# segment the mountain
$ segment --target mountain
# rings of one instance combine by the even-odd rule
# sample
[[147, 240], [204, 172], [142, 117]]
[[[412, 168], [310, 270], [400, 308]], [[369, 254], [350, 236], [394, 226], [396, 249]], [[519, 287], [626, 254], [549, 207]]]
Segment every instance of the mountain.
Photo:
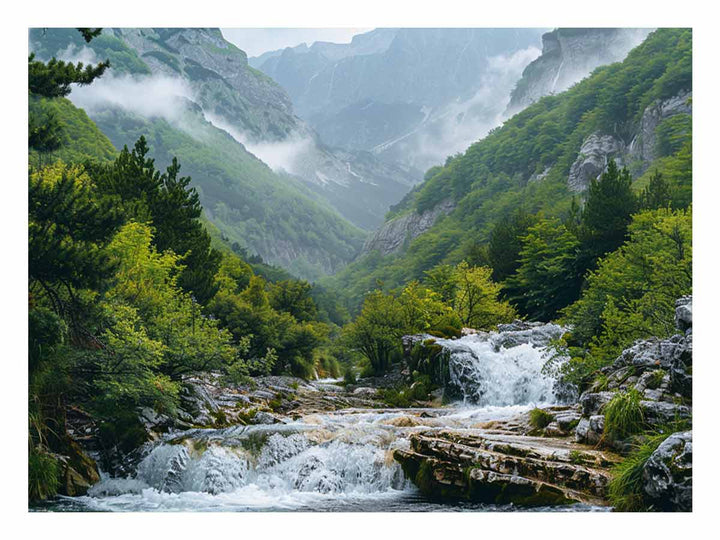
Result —
[[446, 156], [462, 150], [497, 124], [513, 87], [525, 66], [539, 54], [541, 29], [378, 29], [354, 37], [350, 44], [314, 43], [272, 52], [250, 59], [250, 64], [268, 74], [289, 92], [298, 114], [310, 124], [329, 145], [355, 150], [366, 150], [387, 160], [421, 170], [444, 161]]
[[564, 91], [600, 66], [623, 60], [629, 51], [641, 43], [652, 29], [612, 28], [560, 28], [542, 35], [542, 54], [527, 66], [512, 93], [508, 109], [508, 116], [518, 112], [544, 96]]
[[166, 167], [173, 155], [178, 157], [184, 174], [191, 176], [207, 215], [230, 241], [273, 264], [281, 265], [299, 276], [314, 280], [323, 274], [335, 272], [353, 258], [362, 244], [363, 232], [344, 219], [322, 198], [293, 176], [272, 169], [227, 131], [210, 121], [219, 116], [232, 125], [228, 129], [272, 141], [282, 141], [298, 127], [300, 121], [293, 116], [291, 103], [284, 91], [268, 77], [248, 66], [245, 53], [225, 41], [218, 30], [192, 29], [107, 29], [89, 44], [85, 44], [74, 29], [50, 29], [30, 31], [30, 48], [41, 58], [57, 57], [89, 62], [109, 58], [113, 67], [91, 86], [74, 88], [69, 97], [76, 106], [84, 110], [116, 148], [133, 145], [140, 135], [145, 135], [159, 166]]
[[692, 163], [691, 145], [692, 103], [692, 31], [688, 29], [661, 29], [652, 33], [621, 62], [602, 67], [567, 91], [540, 99], [443, 166], [429, 169], [424, 182], [415, 189], [395, 208], [388, 221], [366, 245], [368, 252], [331, 279], [327, 283], [346, 292], [354, 305], [380, 281], [388, 288], [423, 277], [423, 273], [437, 264], [452, 263], [477, 257], [495, 223], [519, 208], [532, 212], [543, 211], [550, 216], [566, 216], [574, 196], [582, 198], [589, 182], [603, 172], [610, 158], [627, 166], [635, 179], [635, 189], [643, 187], [655, 171], [661, 172], [674, 191], [676, 205], [687, 206], [691, 201]]

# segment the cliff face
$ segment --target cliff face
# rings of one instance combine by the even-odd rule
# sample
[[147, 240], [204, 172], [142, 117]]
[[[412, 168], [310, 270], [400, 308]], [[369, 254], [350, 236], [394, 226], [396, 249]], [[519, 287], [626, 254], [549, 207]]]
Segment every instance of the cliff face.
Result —
[[588, 75], [597, 67], [622, 60], [630, 50], [642, 42], [652, 29], [604, 28], [561, 28], [542, 35], [543, 46], [541, 55], [526, 67], [511, 96], [507, 111], [510, 115], [518, 112], [544, 96], [561, 92]]
[[448, 200], [423, 213], [418, 213], [414, 211], [396, 218], [387, 222], [366, 241], [363, 247], [363, 253], [368, 253], [374, 251], [379, 251], [381, 256], [400, 251], [411, 241], [431, 228], [438, 218], [452, 211], [455, 206], [453, 201]]
[[673, 118], [689, 120], [692, 114], [692, 91], [684, 91], [668, 99], [657, 101], [646, 108], [630, 142], [626, 143], [618, 136], [595, 132], [585, 139], [576, 160], [571, 166], [568, 178], [568, 188], [574, 192], [585, 192], [593, 179], [597, 179], [606, 169], [608, 163], [612, 158], [620, 166], [627, 166], [635, 176], [644, 173], [656, 159], [663, 157], [663, 152], [658, 143], [658, 129], [667, 121]]

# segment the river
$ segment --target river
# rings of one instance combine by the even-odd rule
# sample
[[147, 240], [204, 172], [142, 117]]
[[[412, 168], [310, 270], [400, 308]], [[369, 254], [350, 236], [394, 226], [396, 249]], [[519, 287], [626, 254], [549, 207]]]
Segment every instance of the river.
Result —
[[[560, 330], [547, 325], [531, 332], [468, 336], [455, 340], [437, 340], [441, 345], [452, 350], [450, 376], [465, 398], [442, 408], [412, 409], [352, 409], [304, 415], [281, 424], [236, 426], [219, 429], [196, 429], [169, 434], [151, 449], [139, 463], [135, 475], [129, 478], [112, 478], [106, 475], [83, 497], [61, 497], [36, 509], [65, 511], [512, 511], [515, 507], [466, 503], [442, 504], [426, 499], [406, 478], [392, 454], [395, 449], [409, 448], [409, 436], [414, 432], [450, 429], [481, 433], [488, 421], [509, 419], [536, 406], [554, 404], [560, 399], [555, 380], [542, 369], [549, 355], [543, 344]], [[551, 510], [582, 511], [600, 509], [583, 505], [570, 505]], [[325, 389], [333, 380], [313, 383]]]

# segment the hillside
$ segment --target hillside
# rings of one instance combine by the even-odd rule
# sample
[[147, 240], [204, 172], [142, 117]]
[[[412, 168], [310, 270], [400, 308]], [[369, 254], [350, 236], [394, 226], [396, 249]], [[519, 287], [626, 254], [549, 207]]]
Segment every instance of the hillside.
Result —
[[[143, 134], [148, 139], [152, 154], [161, 168], [166, 167], [174, 155], [179, 158], [183, 174], [191, 176], [207, 215], [233, 242], [270, 263], [282, 266], [299, 276], [314, 280], [325, 274], [335, 272], [354, 257], [362, 242], [363, 233], [345, 220], [320, 196], [286, 173], [273, 171], [234, 137], [208, 120], [220, 111], [226, 118], [234, 118], [247, 132], [280, 137], [292, 130], [295, 122], [287, 96], [273, 81], [248, 66], [243, 52], [226, 43], [226, 48], [218, 53], [218, 46], [223, 42], [219, 32], [194, 30], [171, 32], [143, 30], [111, 30], [92, 42], [92, 50], [78, 43], [77, 31], [71, 30], [31, 31], [31, 43], [38, 55], [49, 55], [52, 50], [61, 58], [95, 59], [109, 57], [112, 67], [94, 86], [74, 90], [69, 97], [91, 117], [82, 126], [76, 122], [65, 128], [78, 139], [94, 138], [95, 123], [106, 136], [95, 137], [116, 147], [131, 146]], [[209, 58], [225, 54], [230, 67], [212, 64]], [[87, 115], [68, 101], [59, 101], [54, 107], [72, 107], [80, 117]], [[149, 49], [149, 42], [158, 48], [175, 50], [174, 56]], [[193, 56], [222, 73], [199, 67]], [[62, 152], [73, 152], [73, 146], [68, 146]]]
[[543, 98], [470, 147], [466, 152], [429, 171], [424, 182], [397, 207], [386, 227], [398, 219], [421, 218], [435, 209], [445, 207], [433, 218], [434, 224], [416, 238], [396, 238], [396, 243], [405, 246], [405, 251], [385, 256], [376, 250], [360, 258], [329, 282], [347, 293], [355, 306], [365, 292], [374, 288], [378, 280], [388, 288], [422, 277], [425, 271], [440, 263], [456, 263], [464, 258], [482, 264], [478, 257], [494, 224], [518, 208], [531, 212], [542, 210], [549, 215], [566, 216], [574, 196], [582, 196], [590, 180], [598, 176], [610, 157], [628, 166], [639, 187], [646, 184], [649, 172], [660, 169], [672, 183], [682, 204], [689, 205], [691, 178], [691, 114], [692, 68], [691, 61], [692, 31], [672, 29], [655, 31], [622, 62], [597, 69], [592, 75], [564, 93]]

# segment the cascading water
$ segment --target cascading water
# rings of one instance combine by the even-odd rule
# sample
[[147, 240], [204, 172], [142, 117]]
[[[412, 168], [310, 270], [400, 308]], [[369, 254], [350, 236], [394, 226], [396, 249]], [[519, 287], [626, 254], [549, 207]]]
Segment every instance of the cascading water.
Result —
[[[509, 418], [537, 404], [554, 403], [557, 399], [554, 379], [541, 370], [548, 359], [547, 343], [563, 331], [555, 325], [541, 325], [512, 331], [468, 336], [453, 340], [437, 340], [438, 344], [450, 352], [449, 384], [460, 399], [457, 403], [438, 409], [388, 410], [352, 409], [305, 416], [273, 425], [236, 426], [222, 429], [197, 429], [167, 435], [162, 441], [150, 447], [131, 478], [104, 478], [84, 497], [73, 499], [73, 505], [80, 504], [83, 509], [116, 510], [402, 510], [433, 509], [427, 501], [420, 502], [419, 493], [405, 478], [391, 454], [397, 448], [409, 448], [409, 437], [413, 432], [446, 429], [475, 429], [485, 421]], [[312, 382], [320, 391], [338, 381]]]
[[450, 392], [461, 398], [463, 402], [480, 406], [501, 406], [556, 403], [560, 397], [560, 390], [554, 377], [543, 369], [552, 354], [546, 347], [550, 340], [560, 337], [563, 331], [561, 326], [546, 324], [515, 331], [467, 336], [454, 340], [438, 339], [437, 343], [450, 352], [448, 385]]

